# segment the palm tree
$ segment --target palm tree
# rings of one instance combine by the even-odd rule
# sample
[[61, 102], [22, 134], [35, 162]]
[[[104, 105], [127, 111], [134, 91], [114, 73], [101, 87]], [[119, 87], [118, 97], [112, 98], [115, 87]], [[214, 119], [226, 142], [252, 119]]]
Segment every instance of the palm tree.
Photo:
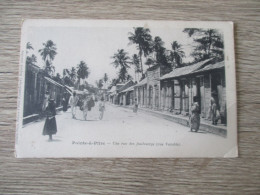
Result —
[[[140, 61], [137, 54], [134, 54], [132, 57], [132, 62], [131, 62], [133, 66], [134, 64], [135, 74], [135, 80], [137, 80], [138, 79], [139, 81], [139, 73], [141, 73], [140, 65]], [[136, 79], [136, 74], [138, 78]]]
[[[37, 57], [33, 54], [31, 56], [27, 56], [26, 59], [26, 65], [36, 65], [37, 61]], [[29, 50], [33, 50], [32, 44], [29, 42], [27, 42], [26, 47], [26, 54], [28, 55]]]
[[180, 67], [182, 63], [182, 58], [185, 57], [185, 54], [182, 48], [182, 45], [178, 44], [178, 42], [177, 41], [173, 41], [172, 45], [171, 43], [172, 49], [172, 51], [170, 51], [170, 59], [172, 63], [174, 68]]
[[43, 48], [39, 50], [40, 56], [41, 54], [43, 61], [44, 59], [45, 65], [45, 70], [48, 75], [52, 75], [54, 73], [55, 69], [53, 65], [52, 66], [52, 61], [53, 61], [57, 53], [56, 50], [57, 50], [56, 45], [52, 40], [49, 40], [45, 43], [43, 43]]
[[198, 43], [197, 44], [195, 49], [192, 55], [195, 59], [195, 61], [198, 61], [214, 57], [219, 60], [223, 60], [224, 58], [224, 49], [223, 38], [222, 34], [215, 29], [201, 29], [191, 28], [187, 28], [182, 31], [186, 33], [187, 33], [189, 37], [193, 37], [194, 42]]
[[78, 78], [83, 79], [88, 78], [90, 71], [89, 73], [89, 69], [87, 65], [84, 61], [80, 61], [80, 62], [77, 66], [77, 72]]
[[61, 77], [59, 73], [58, 72], [54, 78], [53, 76], [53, 80], [54, 80], [59, 83], [62, 83], [62, 81]]
[[99, 80], [95, 82], [98, 89], [102, 89], [103, 85], [103, 81], [104, 80], [100, 79]]
[[29, 56], [28, 55], [26, 59], [26, 63], [27, 67], [29, 65], [36, 65], [37, 61], [37, 58], [33, 53], [31, 57]]
[[132, 76], [128, 74], [126, 78], [127, 81], [133, 80]]
[[82, 78], [83, 80], [87, 78], [88, 78], [90, 71], [89, 73], [89, 69], [87, 65], [84, 61], [80, 61], [80, 62], [77, 66], [77, 73], [78, 81], [78, 85], [79, 87], [81, 82], [80, 81]]
[[152, 36], [150, 35], [150, 31], [148, 28], [138, 27], [136, 28], [134, 28], [134, 33], [130, 32], [129, 33], [130, 36], [128, 38], [130, 42], [129, 44], [137, 44], [137, 47], [139, 51], [140, 63], [140, 68], [143, 75], [142, 55], [144, 55], [146, 57], [148, 55], [152, 52]]
[[113, 78], [109, 87], [109, 88], [113, 88], [112, 87], [117, 85], [119, 83], [119, 79], [118, 78], [114, 78], [114, 80]]
[[164, 43], [160, 37], [158, 36], [157, 35], [154, 39], [153, 46], [153, 51], [155, 55], [151, 56], [147, 59], [146, 64], [150, 66], [150, 65], [154, 65], [155, 64], [160, 65], [165, 63], [163, 58], [165, 57], [165, 50], [167, 50], [163, 47]]
[[104, 75], [104, 79], [103, 77], [105, 84], [108, 80], [108, 76], [106, 72]]
[[73, 83], [70, 77], [70, 71], [67, 69], [63, 69], [63, 75], [62, 79], [64, 84], [69, 86], [73, 86]]
[[158, 56], [160, 52], [165, 50], [164, 46], [163, 48], [164, 43], [160, 37], [158, 36], [157, 35], [154, 39], [154, 43], [153, 48], [156, 53], [156, 59], [158, 59]]
[[69, 70], [69, 74], [70, 78], [74, 85], [76, 81], [76, 71], [75, 67], [72, 67], [70, 71]]
[[128, 61], [130, 59], [127, 52], [124, 51], [124, 49], [121, 49], [116, 52], [118, 53], [115, 53], [112, 57], [113, 61], [114, 60], [112, 63], [115, 67], [116, 68], [120, 68], [119, 72], [118, 73], [119, 80], [123, 81], [122, 82], [126, 81], [128, 72], [127, 70], [131, 67], [129, 66], [131, 63], [132, 62]]
[[32, 44], [29, 42], [27, 42], [26, 46], [26, 50], [28, 50], [32, 49], [33, 50]]

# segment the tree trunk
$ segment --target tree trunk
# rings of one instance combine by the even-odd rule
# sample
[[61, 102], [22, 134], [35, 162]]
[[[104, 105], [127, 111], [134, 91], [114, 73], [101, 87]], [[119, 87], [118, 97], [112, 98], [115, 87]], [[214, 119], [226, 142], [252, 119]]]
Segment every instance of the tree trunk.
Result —
[[142, 51], [140, 47], [140, 46], [139, 44], [139, 49], [140, 63], [141, 72], [143, 75], [143, 71], [142, 58]]
[[210, 29], [209, 32], [209, 40], [208, 53], [209, 58], [210, 56], [210, 51], [212, 43], [212, 33]]

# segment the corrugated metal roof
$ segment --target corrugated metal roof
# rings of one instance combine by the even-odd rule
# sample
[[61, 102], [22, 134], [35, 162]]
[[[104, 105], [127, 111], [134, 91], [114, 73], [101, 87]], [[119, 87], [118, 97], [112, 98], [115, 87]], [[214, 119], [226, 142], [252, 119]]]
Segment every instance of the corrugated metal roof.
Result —
[[137, 84], [135, 85], [136, 87], [141, 86], [147, 84], [147, 77], [145, 78]]
[[219, 62], [215, 64], [211, 64], [206, 66], [203, 68], [193, 72], [194, 73], [204, 72], [207, 71], [217, 69], [223, 68], [225, 66], [224, 61], [220, 62]]
[[124, 92], [133, 91], [135, 86], [132, 86], [128, 88], [121, 92]]
[[113, 86], [108, 92], [108, 93], [112, 93], [116, 91], [116, 86]]
[[129, 81], [122, 86], [122, 87], [118, 89], [118, 93], [120, 93], [124, 90], [130, 86], [134, 85], [134, 82], [131, 80]]
[[55, 85], [60, 87], [64, 87], [64, 86], [51, 79], [47, 77], [44, 77], [47, 81]]
[[181, 68], [177, 68], [170, 72], [171, 73], [166, 74], [159, 79], [162, 80], [170, 78], [174, 78], [182, 76], [187, 75], [197, 70], [203, 66], [205, 64], [211, 60], [213, 59], [208, 59], [197, 63], [193, 65], [187, 66]]

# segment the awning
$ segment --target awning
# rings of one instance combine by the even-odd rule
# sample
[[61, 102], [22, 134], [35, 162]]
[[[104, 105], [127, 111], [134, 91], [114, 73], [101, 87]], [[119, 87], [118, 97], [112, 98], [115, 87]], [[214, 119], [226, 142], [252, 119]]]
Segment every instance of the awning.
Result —
[[112, 93], [116, 91], [116, 86], [113, 86], [108, 92], [108, 93]]
[[81, 94], [79, 95], [88, 94], [90, 93], [86, 90], [83, 91], [79, 90], [75, 90], [73, 91], [77, 93], [75, 94]]
[[219, 62], [215, 64], [210, 64], [201, 69], [198, 70], [193, 72], [194, 73], [196, 73], [208, 71], [217, 69], [224, 68], [225, 64], [224, 65], [224, 61], [220, 62]]
[[64, 87], [64, 86], [58, 83], [52, 79], [47, 77], [44, 77], [47, 81], [55, 85], [60, 87]]
[[147, 84], [147, 77], [145, 78], [139, 82], [139, 83], [134, 86], [136, 87], [141, 86]]
[[132, 86], [128, 88], [121, 92], [124, 92], [133, 91], [135, 86]]
[[174, 78], [182, 76], [187, 75], [199, 69], [204, 65], [213, 59], [208, 59], [197, 63], [193, 65], [187, 66], [181, 68], [177, 68], [170, 72], [171, 73], [166, 74], [159, 79], [161, 80], [167, 79], [171, 78]]
[[122, 91], [131, 86], [135, 84], [134, 83], [132, 80], [129, 80], [128, 82], [123, 85], [123, 86], [119, 88], [117, 92], [120, 93], [122, 93]]
[[63, 86], [65, 86], [65, 90], [72, 95], [73, 89], [73, 87], [70, 87], [66, 85]]

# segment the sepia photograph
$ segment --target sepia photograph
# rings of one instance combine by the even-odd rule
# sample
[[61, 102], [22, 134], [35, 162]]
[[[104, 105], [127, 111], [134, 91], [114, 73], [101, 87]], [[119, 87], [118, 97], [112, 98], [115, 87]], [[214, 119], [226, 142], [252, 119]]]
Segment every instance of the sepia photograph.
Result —
[[233, 26], [232, 22], [153, 21], [108, 20], [24, 20], [21, 29], [20, 67], [16, 138], [16, 158], [79, 158], [83, 157], [128, 158], [231, 157], [238, 157], [237, 140], [237, 113]]

